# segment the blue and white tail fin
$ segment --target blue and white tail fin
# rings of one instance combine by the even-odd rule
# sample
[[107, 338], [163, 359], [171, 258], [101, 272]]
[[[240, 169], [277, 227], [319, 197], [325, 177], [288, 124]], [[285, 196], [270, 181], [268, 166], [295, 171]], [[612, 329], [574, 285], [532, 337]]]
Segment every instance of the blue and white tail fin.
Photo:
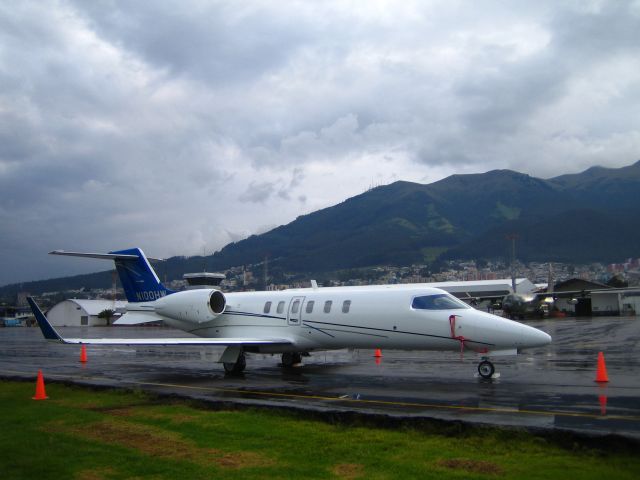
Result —
[[173, 293], [175, 292], [166, 288], [161, 282], [141, 249], [137, 248], [109, 252], [105, 254], [70, 252], [57, 250], [49, 253], [57, 255], [61, 255], [114, 260], [115, 265], [128, 302], [132, 303], [149, 302]]
[[[115, 265], [127, 298], [128, 302], [142, 302], [153, 301], [174, 292], [166, 288], [161, 282], [141, 249], [137, 248], [110, 252], [113, 255], [120, 255], [120, 257], [115, 259]], [[135, 256], [135, 258], [126, 258], [125, 255]]]

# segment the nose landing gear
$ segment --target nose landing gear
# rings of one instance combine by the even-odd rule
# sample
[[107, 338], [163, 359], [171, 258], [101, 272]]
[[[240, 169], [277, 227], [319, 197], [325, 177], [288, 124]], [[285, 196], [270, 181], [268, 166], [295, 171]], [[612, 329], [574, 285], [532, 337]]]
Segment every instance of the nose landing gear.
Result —
[[484, 358], [478, 365], [478, 372], [481, 377], [485, 379], [490, 379], [495, 372], [495, 368], [492, 362]]

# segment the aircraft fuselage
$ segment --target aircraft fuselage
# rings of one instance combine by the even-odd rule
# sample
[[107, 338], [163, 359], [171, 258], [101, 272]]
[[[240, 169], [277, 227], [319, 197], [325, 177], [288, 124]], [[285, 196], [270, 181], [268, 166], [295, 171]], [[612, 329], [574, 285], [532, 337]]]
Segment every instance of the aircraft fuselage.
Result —
[[[381, 348], [414, 350], [458, 350], [462, 340], [466, 348], [485, 353], [494, 351], [539, 346], [549, 343], [551, 337], [537, 329], [500, 317], [473, 309], [439, 289], [422, 286], [374, 286], [370, 287], [343, 287], [256, 292], [227, 293], [225, 310], [217, 315], [210, 311], [204, 299], [210, 295], [211, 290], [178, 292], [154, 302], [156, 314], [162, 315], [166, 324], [202, 337], [274, 337], [291, 339], [292, 345], [287, 347], [266, 345], [258, 347], [260, 352], [304, 351], [348, 348]], [[416, 298], [444, 295], [452, 308], [424, 307]], [[168, 316], [166, 306], [170, 301], [174, 306]], [[449, 298], [459, 303], [453, 305]], [[182, 304], [184, 308], [174, 307]]]

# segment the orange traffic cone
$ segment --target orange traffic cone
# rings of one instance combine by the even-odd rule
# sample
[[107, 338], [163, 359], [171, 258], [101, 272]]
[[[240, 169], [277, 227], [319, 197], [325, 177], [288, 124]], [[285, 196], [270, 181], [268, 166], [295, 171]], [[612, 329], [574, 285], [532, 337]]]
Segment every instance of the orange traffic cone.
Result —
[[80, 362], [85, 363], [87, 362], [87, 356], [86, 349], [86, 345], [82, 344], [81, 348], [80, 361]]
[[606, 368], [603, 352], [599, 352], [598, 356], [597, 367], [597, 372], [595, 382], [607, 382], [609, 381]]
[[32, 399], [37, 400], [43, 400], [48, 398], [46, 395], [44, 382], [43, 375], [41, 370], [38, 370], [35, 395]]
[[379, 348], [375, 350], [374, 357], [379, 358], [383, 357], [382, 356], [381, 349], [380, 350]]

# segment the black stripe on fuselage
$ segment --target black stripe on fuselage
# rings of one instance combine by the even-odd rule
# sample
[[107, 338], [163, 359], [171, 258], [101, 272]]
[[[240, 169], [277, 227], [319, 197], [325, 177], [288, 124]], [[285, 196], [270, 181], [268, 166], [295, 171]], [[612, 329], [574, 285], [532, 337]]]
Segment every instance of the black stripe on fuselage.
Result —
[[311, 328], [320, 332], [333, 338], [335, 338], [335, 336], [328, 333], [324, 330], [317, 327], [315, 327], [306, 323], [303, 323], [304, 326]]
[[224, 315], [247, 316], [254, 317], [266, 318], [282, 320], [286, 321], [287, 317], [279, 317], [270, 315], [253, 313], [248, 312], [226, 311], [224, 311], [223, 314]]
[[389, 338], [389, 335], [383, 335], [371, 333], [354, 331], [352, 330], [348, 330], [333, 328], [323, 328], [321, 329], [305, 323], [304, 325], [311, 328], [318, 330], [321, 332], [331, 336], [331, 337], [335, 338], [335, 336], [326, 332], [328, 331], [353, 334], [369, 336], [381, 338]]

